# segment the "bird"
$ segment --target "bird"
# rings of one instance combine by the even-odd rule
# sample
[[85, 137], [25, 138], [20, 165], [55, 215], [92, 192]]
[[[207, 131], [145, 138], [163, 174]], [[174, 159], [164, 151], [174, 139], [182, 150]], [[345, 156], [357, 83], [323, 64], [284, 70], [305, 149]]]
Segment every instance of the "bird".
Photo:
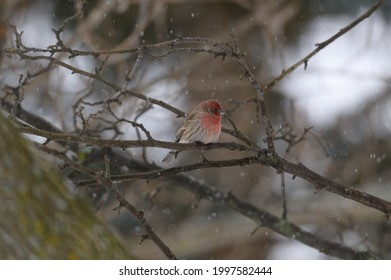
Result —
[[[197, 105], [193, 110], [185, 119], [179, 128], [176, 134], [176, 143], [200, 143], [207, 144], [217, 142], [221, 132], [221, 123], [222, 117], [225, 113], [221, 104], [216, 99], [204, 101]], [[178, 151], [172, 150], [160, 161], [167, 163], [171, 162], [175, 158], [177, 157]]]

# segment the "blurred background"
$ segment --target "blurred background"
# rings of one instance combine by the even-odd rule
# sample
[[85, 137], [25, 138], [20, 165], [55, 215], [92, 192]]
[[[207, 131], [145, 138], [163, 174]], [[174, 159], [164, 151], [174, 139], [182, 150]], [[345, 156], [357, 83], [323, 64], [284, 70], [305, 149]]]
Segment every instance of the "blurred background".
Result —
[[[313, 127], [304, 140], [287, 151], [287, 142], [276, 141], [277, 152], [291, 161], [298, 160], [316, 172], [334, 181], [352, 186], [389, 201], [391, 197], [391, 142], [391, 68], [390, 3], [386, 1], [373, 15], [323, 50], [310, 60], [306, 71], [302, 66], [267, 92], [266, 101], [275, 130], [288, 131], [300, 138], [306, 128]], [[267, 0], [158, 0], [99, 0], [86, 2], [83, 16], [67, 24], [61, 36], [65, 45], [75, 49], [96, 51], [133, 48], [143, 44], [153, 44], [183, 36], [199, 36], [230, 43], [232, 33], [258, 81], [264, 85], [315, 48], [315, 44], [326, 40], [367, 10], [375, 1]], [[199, 201], [190, 193], [178, 187], [175, 181], [163, 178], [148, 182], [137, 180], [119, 184], [120, 189], [134, 206], [143, 210], [156, 232], [179, 258], [190, 259], [326, 259], [330, 257], [296, 241], [290, 240], [262, 227], [252, 234], [257, 224], [233, 211], [207, 201]], [[243, 103], [256, 94], [247, 79], [241, 79], [241, 69], [228, 58], [224, 60], [205, 53], [178, 52], [156, 59], [145, 55], [131, 82], [125, 83], [126, 74], [131, 70], [138, 55], [118, 54], [105, 57], [78, 56], [70, 59], [65, 55], [56, 57], [90, 73], [105, 61], [102, 74], [115, 85], [161, 100], [186, 112], [190, 111], [201, 101], [215, 96], [228, 111], [236, 108], [231, 118], [241, 132], [256, 143], [263, 145], [264, 123], [258, 122], [254, 103]], [[356, 249], [368, 248], [382, 258], [391, 259], [391, 227], [380, 212], [325, 191], [316, 194], [313, 186], [300, 179], [285, 176], [288, 213], [288, 220], [328, 240], [338, 242]], [[137, 139], [137, 131], [127, 122], [118, 123], [120, 134], [106, 128], [115, 121], [108, 111], [93, 103], [106, 100], [116, 93], [98, 81], [75, 74], [64, 68], [56, 66], [34, 78], [23, 89], [23, 108], [42, 117], [64, 132], [74, 132], [83, 126], [76, 116], [82, 106], [85, 117], [92, 116], [89, 123], [89, 133], [105, 138]], [[29, 47], [46, 48], [58, 42], [52, 29], [60, 27], [64, 19], [76, 13], [78, 1], [5, 0], [1, 7], [0, 43], [7, 47], [15, 46], [11, 32], [4, 23], [7, 18], [21, 32], [24, 44]], [[281, 176], [272, 169], [259, 166], [247, 166], [188, 172], [190, 176], [226, 192], [230, 191], [242, 200], [280, 216], [282, 212]], [[143, 228], [125, 211], [112, 211], [119, 204], [99, 190], [77, 190], [91, 197], [99, 216], [104, 219], [131, 254], [142, 259], [166, 258], [150, 240], [139, 244]], [[149, 107], [145, 102], [127, 95], [113, 109], [117, 117], [141, 122], [156, 140], [174, 141], [176, 131], [182, 120], [173, 113], [158, 106]], [[32, 73], [49, 66], [46, 60], [21, 60], [16, 56], [2, 56], [0, 70], [0, 86], [17, 87], [22, 74]], [[159, 164], [167, 149], [129, 149], [121, 152], [124, 156], [140, 161]], [[206, 158], [221, 159], [244, 156], [238, 153], [219, 150], [205, 153]], [[200, 160], [196, 152], [182, 152], [173, 166]], [[102, 157], [90, 160], [90, 166], [102, 169]], [[115, 174], [132, 172], [119, 164]], [[239, 141], [223, 133], [219, 141]], [[79, 147], [81, 153], [89, 155], [92, 147]], [[77, 176], [64, 169], [64, 179]], [[223, 127], [232, 128], [228, 122], [223, 122]]]

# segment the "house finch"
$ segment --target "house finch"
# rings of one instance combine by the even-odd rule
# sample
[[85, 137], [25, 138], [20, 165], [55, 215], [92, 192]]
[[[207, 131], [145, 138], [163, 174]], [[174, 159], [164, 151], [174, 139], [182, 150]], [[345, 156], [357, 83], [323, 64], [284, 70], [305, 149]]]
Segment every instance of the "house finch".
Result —
[[[221, 130], [221, 116], [224, 112], [220, 103], [216, 100], [209, 100], [202, 102], [187, 116], [182, 124], [178, 130], [176, 136], [176, 143], [189, 143], [200, 142], [206, 144], [218, 141]], [[172, 150], [160, 161], [165, 162], [170, 162], [177, 157], [178, 151]]]

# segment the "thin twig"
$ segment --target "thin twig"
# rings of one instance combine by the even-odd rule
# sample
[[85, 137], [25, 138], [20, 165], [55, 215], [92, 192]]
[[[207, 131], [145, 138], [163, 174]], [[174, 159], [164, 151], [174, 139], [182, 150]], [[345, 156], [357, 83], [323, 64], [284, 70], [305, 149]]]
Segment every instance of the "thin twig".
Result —
[[308, 65], [309, 60], [323, 49], [340, 37], [345, 34], [351, 30], [364, 20], [372, 15], [382, 4], [385, 0], [379, 0], [364, 13], [352, 22], [346, 26], [342, 28], [335, 34], [326, 40], [320, 43], [316, 43], [316, 48], [303, 58], [298, 61], [288, 68], [283, 70], [280, 75], [275, 78], [263, 87], [264, 92], [267, 92], [287, 75], [293, 73], [299, 66], [304, 65], [304, 69], [306, 69]]

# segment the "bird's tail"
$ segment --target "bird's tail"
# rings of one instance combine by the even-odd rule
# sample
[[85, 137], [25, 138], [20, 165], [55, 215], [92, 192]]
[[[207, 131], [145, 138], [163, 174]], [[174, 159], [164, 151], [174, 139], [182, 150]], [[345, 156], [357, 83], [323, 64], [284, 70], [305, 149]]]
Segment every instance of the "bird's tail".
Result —
[[163, 162], [168, 163], [172, 161], [173, 159], [177, 157], [178, 152], [174, 150], [172, 150], [160, 161]]

